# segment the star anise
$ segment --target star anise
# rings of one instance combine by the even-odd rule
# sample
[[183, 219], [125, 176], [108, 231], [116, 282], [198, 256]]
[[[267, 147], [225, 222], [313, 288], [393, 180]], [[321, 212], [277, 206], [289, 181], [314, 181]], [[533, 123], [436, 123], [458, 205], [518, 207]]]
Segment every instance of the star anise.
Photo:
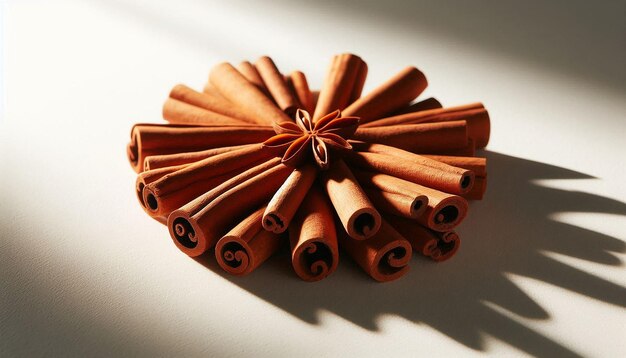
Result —
[[327, 169], [329, 165], [329, 148], [336, 151], [351, 150], [352, 146], [347, 141], [356, 131], [359, 121], [359, 117], [341, 117], [341, 112], [337, 110], [326, 115], [314, 122], [307, 111], [298, 108], [295, 118], [295, 122], [284, 122], [273, 124], [276, 135], [263, 142], [264, 147], [272, 148], [280, 151], [284, 150], [282, 161], [285, 165], [297, 166], [305, 160], [310, 150], [313, 154], [314, 160], [321, 169]]

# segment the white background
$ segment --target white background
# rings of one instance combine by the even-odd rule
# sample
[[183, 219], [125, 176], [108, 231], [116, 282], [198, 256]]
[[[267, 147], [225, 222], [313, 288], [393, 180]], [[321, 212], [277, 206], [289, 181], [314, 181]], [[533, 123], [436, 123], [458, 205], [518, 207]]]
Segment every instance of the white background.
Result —
[[[275, 0], [266, 2], [138, 1], [21, 1], [1, 1], [0, 239], [0, 356], [339, 356], [574, 355], [615, 357], [626, 355], [626, 276], [623, 263], [626, 258], [626, 140], [626, 33], [624, 1], [545, 1], [413, 2]], [[300, 282], [291, 271], [286, 256], [278, 257], [244, 279], [226, 276], [209, 261], [197, 262], [175, 249], [165, 227], [150, 219], [139, 207], [133, 191], [135, 175], [126, 161], [125, 148], [133, 122], [160, 122], [161, 105], [171, 87], [180, 82], [201, 89], [211, 65], [223, 60], [235, 62], [269, 54], [283, 71], [302, 69], [318, 89], [333, 53], [356, 52], [369, 63], [368, 90], [409, 64], [424, 70], [431, 84], [425, 94], [435, 96], [448, 106], [483, 100], [492, 117], [492, 140], [485, 155], [489, 158], [489, 186], [485, 200], [474, 204], [459, 231], [463, 241], [458, 256], [441, 265], [414, 258], [409, 275], [389, 284], [376, 284], [349, 261], [343, 261], [334, 276], [315, 284]]]

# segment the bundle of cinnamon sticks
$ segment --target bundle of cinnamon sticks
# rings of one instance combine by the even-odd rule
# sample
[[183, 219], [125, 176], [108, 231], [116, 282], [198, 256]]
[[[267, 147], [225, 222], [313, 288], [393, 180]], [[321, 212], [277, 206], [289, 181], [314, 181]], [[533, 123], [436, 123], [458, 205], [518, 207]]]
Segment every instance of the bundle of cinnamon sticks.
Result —
[[139, 202], [147, 214], [167, 226], [175, 245], [189, 256], [214, 255], [221, 269], [236, 275], [244, 275], [253, 271], [285, 245], [290, 248], [293, 271], [304, 281], [321, 280], [336, 271], [340, 257], [348, 256], [376, 281], [391, 281], [406, 274], [413, 255], [443, 262], [456, 254], [460, 244], [459, 235], [454, 231], [467, 215], [469, 200], [482, 200], [486, 187], [486, 159], [474, 155], [489, 142], [490, 122], [487, 110], [479, 103], [444, 108], [435, 98], [416, 100], [428, 85], [424, 74], [415, 67], [408, 67], [362, 96], [369, 66], [354, 54], [341, 54], [333, 57], [321, 90], [310, 90], [305, 74], [300, 71], [283, 74], [270, 57], [262, 57], [254, 63], [245, 61], [236, 66], [222, 62], [211, 69], [208, 82], [201, 92], [180, 84], [173, 88], [163, 107], [164, 124], [135, 124], [126, 150], [130, 164], [137, 173], [136, 190]]

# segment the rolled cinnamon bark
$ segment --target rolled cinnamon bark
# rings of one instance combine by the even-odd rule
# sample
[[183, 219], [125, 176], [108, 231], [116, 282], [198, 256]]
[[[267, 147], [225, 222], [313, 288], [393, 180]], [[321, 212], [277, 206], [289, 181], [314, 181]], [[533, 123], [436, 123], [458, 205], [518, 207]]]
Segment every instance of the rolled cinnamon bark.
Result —
[[391, 214], [416, 219], [421, 216], [427, 207], [428, 199], [425, 195], [410, 196], [379, 190], [381, 189], [368, 187], [363, 185], [363, 188], [368, 197], [376, 207], [379, 210]]
[[243, 145], [214, 148], [206, 150], [193, 152], [188, 152], [159, 155], [149, 156], [144, 159], [144, 170], [151, 170], [165, 167], [182, 165], [183, 164], [188, 164], [214, 156], [219, 154], [236, 150], [255, 145], [256, 144], [245, 144]]
[[293, 89], [294, 94], [295, 93], [301, 108], [305, 110], [309, 113], [313, 113], [315, 107], [313, 95], [309, 87], [305, 74], [299, 71], [295, 71], [290, 73], [288, 82]]
[[338, 235], [341, 246], [362, 269], [374, 279], [381, 282], [385, 282], [395, 280], [407, 273], [409, 268], [408, 264], [412, 256], [412, 249], [410, 243], [389, 224], [383, 220], [380, 229], [377, 234], [367, 240], [359, 241], [350, 239], [344, 231], [340, 228]]
[[439, 122], [446, 122], [464, 120], [467, 122], [468, 136], [474, 140], [477, 148], [484, 148], [488, 143], [490, 135], [490, 120], [488, 112], [481, 103], [473, 103], [468, 105], [445, 108], [440, 108], [429, 110], [396, 115], [391, 117], [383, 118], [367, 123], [362, 124], [362, 127], [371, 127], [394, 126], [408, 124], [428, 123]]
[[264, 229], [276, 233], [282, 233], [287, 229], [291, 221], [302, 201], [314, 182], [317, 175], [317, 169], [312, 165], [306, 165], [295, 168], [293, 171], [273, 196], [268, 205], [263, 215], [262, 225]]
[[464, 156], [468, 157], [475, 156], [476, 150], [475, 142], [472, 138], [468, 138], [467, 143], [464, 147], [457, 148], [453, 148], [434, 150], [429, 151], [428, 153], [441, 155], [452, 156]]
[[482, 200], [484, 196], [486, 190], [487, 182], [487, 176], [482, 176], [480, 177], [476, 177], [474, 185], [470, 191], [462, 195], [465, 199], [472, 200]]
[[354, 85], [349, 99], [348, 104], [349, 105], [353, 103], [360, 98], [365, 84], [368, 72], [368, 65], [364, 62], [360, 62], [356, 76]]
[[327, 74], [316, 105], [313, 117], [314, 121], [338, 109], [343, 110], [348, 105], [353, 93], [357, 79], [357, 76], [361, 67], [364, 63], [361, 58], [355, 55], [346, 53], [334, 56]]
[[244, 125], [249, 124], [249, 122], [235, 118], [226, 116], [222, 114], [195, 106], [173, 98], [168, 98], [163, 105], [162, 115], [165, 120], [172, 124], [179, 124], [200, 125], [204, 124], [225, 125]]
[[407, 105], [421, 93], [427, 86], [427, 81], [423, 73], [414, 67], [408, 67], [403, 70], [365, 96], [357, 100], [349, 106], [343, 112], [345, 116], [356, 116], [360, 118], [362, 123], [367, 123], [380, 118]]
[[318, 281], [330, 275], [336, 270], [339, 257], [338, 253], [337, 234], [331, 205], [323, 192], [314, 186], [307, 194], [292, 222], [289, 226], [289, 236], [291, 247], [292, 265], [297, 275], [305, 281]]
[[280, 163], [280, 158], [273, 158], [230, 179], [171, 213], [168, 218], [168, 229], [175, 244], [180, 250], [193, 257], [200, 255], [212, 248], [216, 241], [228, 231], [230, 227], [248, 213], [268, 201], [293, 169]]
[[[363, 152], [369, 152], [388, 155], [410, 161], [420, 166], [427, 166], [435, 169], [438, 171], [431, 171], [432, 175], [436, 175], [440, 171], [453, 175], [453, 178], [459, 178], [461, 186], [461, 191], [452, 193], [460, 194], [469, 191], [473, 184], [476, 173], [469, 168], [461, 166], [457, 166], [431, 158], [426, 155], [420, 155], [403, 150], [398, 148], [375, 143], [370, 143], [356, 142], [352, 141], [351, 143], [354, 149]], [[483, 167], [480, 166], [481, 160], [471, 161], [475, 158], [468, 158], [481, 173], [485, 172], [484, 161], [482, 161]], [[439, 156], [450, 161], [460, 162], [460, 160], [455, 158], [465, 158], [463, 157], [453, 157]], [[434, 178], [436, 182], [446, 181], [439, 178]], [[445, 187], [440, 188], [436, 187], [434, 188], [447, 191]], [[463, 162], [467, 163], [470, 162], [466, 160]]]
[[422, 226], [418, 223], [414, 221], [394, 216], [388, 218], [390, 224], [404, 237], [410, 242], [414, 251], [435, 261], [444, 261], [452, 257], [457, 252], [460, 245], [460, 239], [457, 233], [453, 231], [443, 232], [436, 232]]
[[144, 171], [143, 164], [147, 156], [204, 150], [214, 148], [262, 142], [276, 134], [271, 127], [237, 126], [184, 126], [168, 125], [136, 124], [131, 131], [131, 140], [127, 147], [127, 153], [130, 164], [136, 172]]
[[468, 142], [468, 138], [467, 125], [465, 121], [452, 121], [450, 122], [442, 122], [402, 125], [396, 126], [372, 127], [363, 128], [359, 127], [352, 138], [361, 141], [375, 143], [379, 143], [413, 152], [428, 153], [437, 153], [441, 151], [463, 148], [467, 146]]
[[291, 119], [254, 85], [250, 82], [238, 71], [230, 63], [221, 63], [213, 68], [210, 73], [210, 82], [223, 96], [239, 108], [248, 118], [254, 118], [260, 124], [271, 124], [277, 122], [290, 121]]
[[243, 61], [236, 67], [239, 71], [247, 80], [253, 84], [264, 94], [269, 98], [273, 100], [271, 95], [259, 73], [257, 69], [254, 65], [247, 61]]
[[417, 217], [417, 221], [430, 228], [437, 231], [448, 231], [460, 224], [467, 214], [468, 206], [467, 201], [459, 196], [446, 193], [386, 174], [366, 172], [356, 170], [355, 174], [364, 187], [373, 187], [383, 192], [393, 193], [411, 198], [415, 198], [422, 195], [426, 196], [428, 199], [426, 208], [421, 215]]
[[280, 72], [271, 58], [267, 56], [262, 56], [256, 61], [255, 66], [278, 107], [291, 118], [293, 118], [299, 106], [297, 98], [293, 95], [286, 82], [283, 76]]
[[[255, 124], [256, 122], [254, 118], [249, 118], [230, 102], [221, 96], [213, 94], [217, 91], [211, 91], [208, 93], [204, 93], [198, 92], [182, 84], [177, 84], [171, 91], [169, 95], [170, 98], [197, 107], [207, 110], [207, 111], [220, 114], [229, 118], [233, 118], [245, 122]], [[168, 101], [164, 107], [164, 117], [168, 120], [165, 116]]]
[[150, 215], [159, 216], [164, 216], [192, 200], [199, 195], [212, 189], [227, 179], [267, 160], [273, 156], [270, 152], [262, 149], [261, 143], [233, 151], [222, 153], [186, 166], [178, 171], [169, 174], [145, 186], [143, 190], [143, 197]]
[[322, 182], [344, 228], [351, 238], [358, 240], [363, 240], [372, 237], [379, 230], [381, 223], [381, 216], [357, 182], [354, 176], [344, 161], [340, 159], [336, 159], [331, 165], [329, 169], [322, 174]]
[[161, 178], [166, 175], [174, 172], [184, 168], [187, 165], [179, 165], [175, 166], [172, 166], [149, 170], [144, 171], [138, 174], [136, 181], [136, 193], [139, 201], [141, 205], [145, 208], [146, 204], [143, 198], [143, 190], [146, 185], [151, 183]]
[[401, 157], [369, 152], [355, 152], [347, 154], [346, 157], [349, 163], [358, 167], [368, 170], [390, 175], [402, 179], [425, 186], [455, 194], [463, 194], [468, 192], [473, 185], [475, 176], [473, 172], [467, 170], [452, 168], [452, 170], [445, 170], [440, 167], [432, 167], [416, 161], [412, 161]]
[[[393, 113], [392, 116], [395, 116], [404, 114], [424, 111], [434, 109], [442, 108], [442, 104], [435, 98], [431, 97], [420, 101], [416, 102]], [[373, 121], [372, 124], [377, 121]]]
[[434, 160], [443, 163], [456, 167], [460, 168], [464, 168], [473, 171], [477, 177], [482, 177], [486, 176], [487, 172], [486, 168], [487, 164], [487, 159], [482, 157], [472, 157], [456, 156], [434, 155], [428, 155], [423, 155], [423, 156]]
[[277, 251], [282, 243], [281, 238], [277, 235], [262, 229], [261, 224], [262, 215], [266, 207], [261, 207], [248, 216], [228, 232], [227, 234], [217, 241], [215, 249], [215, 256], [220, 267], [229, 273], [236, 275], [246, 275], [253, 271], [257, 268]]

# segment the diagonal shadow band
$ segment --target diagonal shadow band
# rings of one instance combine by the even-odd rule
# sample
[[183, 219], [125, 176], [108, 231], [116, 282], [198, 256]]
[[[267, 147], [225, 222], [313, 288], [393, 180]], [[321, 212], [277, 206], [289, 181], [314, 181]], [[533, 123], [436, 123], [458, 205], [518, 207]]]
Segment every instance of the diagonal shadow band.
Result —
[[[620, 266], [621, 262], [612, 252], [626, 252], [626, 244], [621, 240], [586, 229], [554, 221], [549, 216], [556, 212], [585, 211], [626, 215], [626, 204], [619, 201], [589, 194], [542, 187], [534, 183], [537, 179], [582, 179], [590, 176], [563, 168], [492, 152], [486, 152], [489, 162], [489, 185], [485, 201], [473, 203], [474, 209], [460, 231], [463, 242], [457, 256], [448, 262], [437, 264], [421, 258], [414, 258], [408, 275], [397, 281], [385, 284], [375, 283], [359, 271], [356, 265], [343, 263], [334, 275], [318, 283], [303, 283], [292, 274], [287, 250], [281, 252], [248, 277], [230, 277], [215, 264], [212, 252], [196, 260], [243, 289], [309, 323], [317, 324], [319, 311], [328, 311], [369, 330], [377, 330], [377, 319], [384, 315], [395, 315], [417, 323], [424, 323], [472, 349], [484, 350], [483, 333], [492, 336], [535, 356], [575, 356], [579, 354], [508, 317], [495, 309], [494, 305], [525, 318], [546, 320], [550, 318], [548, 311], [506, 277], [509, 273], [534, 278], [613, 305], [626, 307], [626, 288], [561, 263], [543, 254], [549, 251], [607, 265]], [[349, 261], [345, 254], [340, 260]]]

